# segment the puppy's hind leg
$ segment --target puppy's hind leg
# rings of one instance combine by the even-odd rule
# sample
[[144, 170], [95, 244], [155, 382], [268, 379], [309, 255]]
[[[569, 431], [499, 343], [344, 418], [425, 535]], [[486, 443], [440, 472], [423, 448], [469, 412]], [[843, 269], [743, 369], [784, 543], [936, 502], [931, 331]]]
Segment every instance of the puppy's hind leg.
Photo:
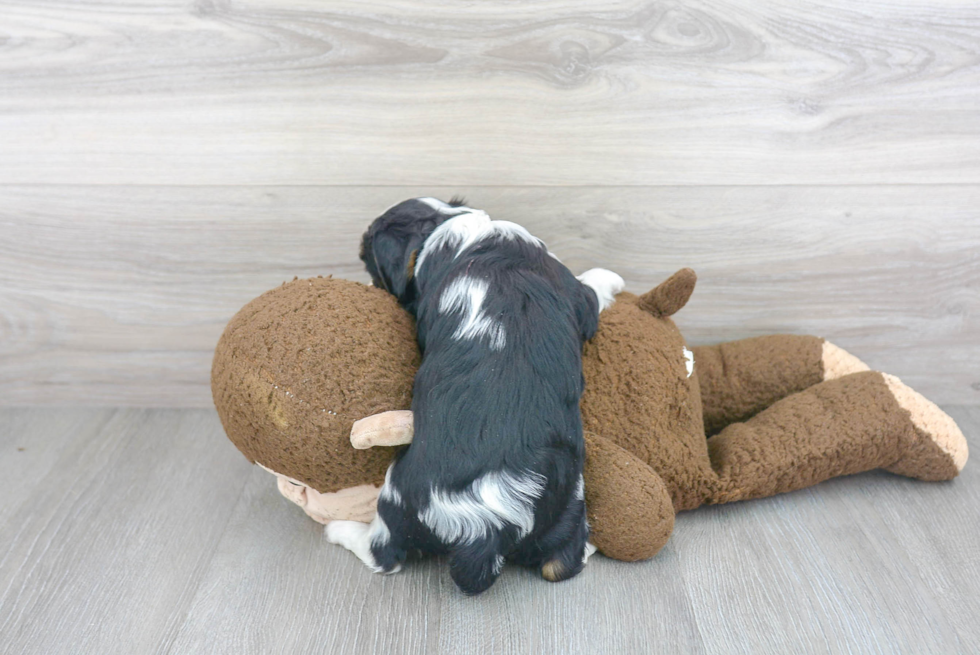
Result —
[[330, 542], [344, 547], [352, 552], [365, 564], [375, 572], [388, 574], [399, 572], [407, 553], [405, 549], [399, 546], [383, 516], [392, 514], [386, 510], [383, 501], [379, 501], [378, 512], [370, 524], [353, 521], [331, 521], [325, 528], [326, 537]]
[[548, 581], [557, 582], [571, 578], [581, 572], [589, 556], [595, 551], [595, 547], [588, 543], [589, 530], [586, 517], [584, 501], [577, 499], [573, 499], [566, 511], [548, 536], [548, 541], [557, 540], [560, 545], [550, 554], [544, 558], [541, 568], [541, 574]]
[[505, 558], [500, 552], [500, 534], [494, 530], [475, 540], [461, 544], [453, 549], [450, 556], [450, 575], [457, 586], [467, 595], [475, 595], [487, 590], [494, 583], [501, 573]]

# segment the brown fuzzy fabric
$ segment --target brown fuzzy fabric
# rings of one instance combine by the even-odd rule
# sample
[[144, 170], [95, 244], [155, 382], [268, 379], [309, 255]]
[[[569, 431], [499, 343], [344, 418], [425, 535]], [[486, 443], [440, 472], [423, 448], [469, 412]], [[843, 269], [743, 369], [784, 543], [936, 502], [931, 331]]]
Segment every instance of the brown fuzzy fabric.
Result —
[[644, 462], [600, 436], [585, 432], [587, 454], [584, 471], [586, 503], [591, 531], [590, 540], [606, 556], [625, 561], [635, 561], [652, 557], [667, 543], [673, 528], [675, 514], [668, 491], [661, 478]]
[[[966, 444], [950, 418], [909, 389], [901, 392], [910, 397], [901, 406], [881, 373], [857, 372], [824, 382], [821, 338], [778, 335], [695, 349], [695, 373], [688, 378], [684, 355], [685, 340], [666, 313], [677, 311], [690, 294], [694, 277], [682, 271], [641, 299], [625, 292], [601, 315], [598, 335], [583, 348], [583, 368], [586, 384], [581, 406], [587, 448], [585, 491], [595, 544], [607, 555], [628, 561], [652, 556], [667, 541], [675, 512], [701, 505], [760, 497], [802, 488], [835, 476], [883, 467], [914, 477], [949, 479], [965, 464]], [[380, 485], [395, 448], [353, 449], [348, 438], [353, 421], [384, 411], [409, 408], [412, 383], [419, 361], [412, 320], [386, 292], [344, 280], [318, 278], [291, 282], [252, 301], [229, 324], [216, 349], [212, 374], [213, 397], [227, 434], [247, 457], [324, 493], [368, 483]], [[919, 421], [940, 436], [915, 427], [909, 408], [920, 413]], [[704, 427], [722, 432], [706, 440]]]
[[833, 477], [856, 473], [893, 464], [916, 442], [917, 436], [907, 411], [901, 409], [879, 372], [862, 372], [818, 384], [776, 403], [746, 422], [731, 425], [708, 441], [711, 460], [720, 477], [719, 493], [707, 502], [716, 503], [763, 497], [804, 488]]
[[940, 481], [949, 480], [959, 475], [959, 470], [956, 466], [953, 457], [939, 449], [928, 432], [915, 427], [916, 439], [905, 451], [900, 460], [885, 467], [889, 472], [926, 481]]
[[697, 279], [695, 272], [689, 268], [683, 268], [662, 283], [639, 298], [637, 303], [640, 308], [657, 318], [672, 316], [686, 304], [693, 292]]
[[315, 278], [290, 282], [251, 301], [231, 320], [217, 346], [212, 367], [212, 387], [215, 404], [227, 435], [248, 459], [294, 478], [323, 493], [368, 483], [380, 486], [395, 449], [353, 450], [348, 439], [353, 421], [382, 411], [410, 408], [413, 379], [420, 357], [415, 343], [414, 322], [387, 292], [344, 280]]
[[594, 339], [584, 346], [583, 371], [587, 384], [581, 402], [582, 417], [585, 429], [599, 434], [647, 463], [663, 478], [677, 511], [701, 505], [712, 491], [713, 474], [707, 456], [697, 375], [688, 378], [683, 351], [686, 343], [670, 318], [656, 319], [638, 307], [637, 296], [622, 292], [614, 304], [602, 313], [600, 328]]
[[704, 405], [704, 426], [707, 436], [716, 434], [729, 424], [747, 420], [780, 399], [823, 381], [824, 377], [822, 354], [823, 339], [810, 336], [784, 335], [770, 335], [709, 346], [693, 347], [696, 368], [699, 377], [701, 394]]

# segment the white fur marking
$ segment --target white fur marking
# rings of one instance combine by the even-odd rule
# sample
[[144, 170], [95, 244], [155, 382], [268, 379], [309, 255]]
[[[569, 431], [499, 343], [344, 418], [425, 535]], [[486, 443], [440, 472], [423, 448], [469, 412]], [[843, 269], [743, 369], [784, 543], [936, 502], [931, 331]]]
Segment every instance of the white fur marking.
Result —
[[439, 312], [442, 314], [459, 311], [463, 313], [462, 321], [452, 337], [457, 340], [485, 337], [489, 337], [491, 350], [502, 350], [506, 344], [506, 333], [502, 324], [486, 316], [481, 308], [488, 290], [488, 282], [467, 276], [460, 276], [449, 285], [440, 297]]
[[370, 539], [371, 546], [382, 546], [387, 544], [391, 538], [391, 533], [385, 522], [381, 519], [379, 515], [376, 515], [371, 524]]
[[431, 197], [423, 197], [415, 199], [423, 203], [445, 215], [454, 215], [472, 211], [469, 207], [461, 206], [453, 206], [441, 200]]
[[536, 245], [546, 249], [544, 242], [531, 234], [527, 229], [520, 225], [509, 221], [501, 220], [491, 221], [490, 228], [490, 233], [486, 236], [495, 235], [499, 235], [509, 240], [518, 239], [522, 240], [532, 245]]
[[374, 527], [374, 521], [370, 524], [353, 521], [331, 521], [325, 528], [326, 537], [330, 543], [342, 546], [356, 555], [363, 563], [376, 572], [381, 572], [376, 563], [370, 549], [371, 539], [371, 533]]
[[380, 492], [379, 497], [397, 506], [403, 506], [403, 501], [401, 496], [397, 489], [393, 485], [390, 480], [392, 470], [394, 463], [389, 466], [389, 467], [386, 473], [385, 481]]
[[477, 479], [465, 490], [458, 492], [445, 492], [433, 487], [428, 507], [419, 514], [419, 520], [431, 529], [443, 542], [451, 544], [472, 542], [487, 534], [492, 529], [499, 529], [507, 525], [516, 525], [520, 539], [532, 531], [534, 523], [534, 501], [539, 498], [545, 486], [545, 477], [535, 473], [518, 476], [505, 472], [494, 472]]
[[523, 226], [507, 221], [492, 221], [484, 211], [464, 207], [460, 207], [464, 212], [445, 222], [434, 230], [424, 243], [415, 265], [415, 275], [419, 276], [423, 265], [429, 254], [444, 247], [455, 248], [454, 259], [471, 246], [484, 238], [496, 235], [510, 240], [519, 239], [546, 249], [544, 242], [530, 234]]
[[429, 254], [445, 247], [456, 248], [456, 255], [477, 240], [484, 232], [488, 231], [491, 220], [485, 212], [478, 210], [470, 210], [466, 213], [448, 220], [434, 230], [424, 243], [417, 259], [415, 269], [415, 275], [419, 276], [421, 269]]
[[625, 283], [621, 276], [609, 270], [598, 268], [588, 270], [577, 278], [581, 283], [593, 289], [598, 299], [600, 313], [613, 304], [616, 295], [624, 289]]
[[597, 547], [590, 542], [587, 542], [585, 548], [583, 559], [583, 564], [586, 564], [590, 556], [594, 554], [597, 550]]
[[688, 379], [693, 373], [695, 363], [694, 358], [693, 352], [684, 347], [683, 352], [685, 360], [685, 365], [687, 372]]
[[503, 556], [498, 554], [494, 560], [493, 569], [493, 574], [498, 576], [501, 571], [504, 564], [505, 560]]
[[584, 478], [580, 475], [574, 494], [575, 499], [580, 501], [584, 501]]
[[[385, 573], [382, 568], [378, 566], [371, 551], [372, 545], [385, 545], [390, 539], [390, 530], [377, 513], [371, 523], [367, 524], [356, 521], [335, 520], [327, 524], [325, 532], [328, 541], [346, 548], [354, 554], [375, 573]], [[395, 573], [401, 570], [401, 564], [397, 564], [388, 574]]]

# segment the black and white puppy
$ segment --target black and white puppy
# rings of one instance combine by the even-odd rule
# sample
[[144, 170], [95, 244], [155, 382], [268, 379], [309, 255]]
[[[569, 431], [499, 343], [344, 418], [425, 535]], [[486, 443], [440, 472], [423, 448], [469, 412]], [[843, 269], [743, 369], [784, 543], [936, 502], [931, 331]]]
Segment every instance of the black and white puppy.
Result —
[[581, 359], [583, 342], [595, 335], [599, 313], [624, 286], [621, 277], [607, 270], [594, 269], [577, 278], [522, 226], [506, 221], [492, 221], [485, 212], [464, 206], [462, 202], [420, 198], [399, 203], [374, 221], [363, 237], [361, 256], [376, 285], [389, 291], [417, 318], [417, 339], [423, 355], [413, 390], [414, 439], [390, 467], [379, 496], [377, 516], [371, 524], [335, 520], [326, 527], [329, 541], [345, 546], [378, 573], [399, 571], [409, 551], [449, 555], [452, 580], [466, 593], [476, 594], [492, 586], [506, 560], [539, 569], [547, 580], [558, 581], [577, 575], [590, 552], [582, 479], [584, 448], [579, 403], [584, 384]]

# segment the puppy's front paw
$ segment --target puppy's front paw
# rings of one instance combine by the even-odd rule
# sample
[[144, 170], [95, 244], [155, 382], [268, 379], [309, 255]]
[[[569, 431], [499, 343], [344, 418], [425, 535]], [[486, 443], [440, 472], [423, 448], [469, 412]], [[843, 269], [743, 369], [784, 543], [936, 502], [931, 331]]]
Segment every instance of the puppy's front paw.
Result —
[[606, 269], [595, 268], [587, 271], [577, 278], [581, 283], [593, 289], [598, 299], [600, 312], [610, 306], [614, 301], [615, 295], [621, 292], [625, 287], [625, 283], [622, 277], [615, 273]]
[[329, 542], [343, 547], [350, 551], [374, 572], [379, 573], [385, 572], [377, 563], [371, 551], [371, 525], [355, 521], [336, 520], [328, 523], [324, 530], [326, 538]]
[[327, 540], [331, 543], [351, 549], [353, 545], [363, 540], [369, 527], [368, 524], [353, 521], [339, 520], [329, 521], [325, 528], [325, 533]]
[[329, 543], [340, 545], [339, 534], [341, 530], [337, 525], [343, 521], [331, 521], [325, 525], [324, 530], [326, 538]]

